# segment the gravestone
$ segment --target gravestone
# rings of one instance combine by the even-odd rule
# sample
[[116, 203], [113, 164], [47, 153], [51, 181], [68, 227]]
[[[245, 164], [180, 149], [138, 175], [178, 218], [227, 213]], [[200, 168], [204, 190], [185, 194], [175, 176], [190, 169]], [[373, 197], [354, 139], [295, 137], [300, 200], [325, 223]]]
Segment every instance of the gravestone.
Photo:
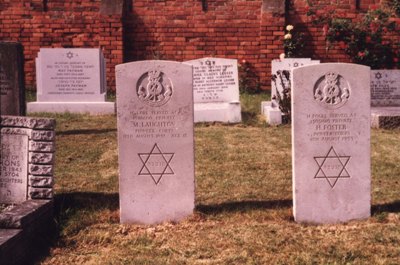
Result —
[[12, 42], [0, 42], [0, 115], [25, 115], [25, 92], [24, 81], [23, 58], [23, 49], [21, 44]]
[[54, 233], [53, 194], [53, 178], [55, 127], [55, 119], [50, 119], [0, 115], [0, 204], [14, 204], [0, 211], [0, 264], [30, 264], [33, 256], [42, 251], [43, 243], [51, 239]]
[[1, 140], [0, 144], [1, 150], [0, 165], [1, 169], [0, 174], [0, 203], [20, 203], [30, 199], [51, 199], [53, 195], [52, 189], [53, 185], [53, 173], [54, 153], [55, 149], [54, 144], [55, 135], [54, 130], [55, 124], [55, 120], [51, 119], [23, 117], [15, 116], [1, 116], [0, 124]]
[[370, 192], [371, 173], [370, 166], [370, 71], [369, 67], [352, 64], [329, 63], [302, 67], [293, 70], [292, 82], [293, 86], [292, 95], [292, 140], [294, 217], [297, 222], [320, 223], [332, 223], [345, 222], [355, 219], [364, 219], [370, 216], [371, 197]]
[[400, 70], [371, 70], [371, 122], [372, 127], [377, 128], [392, 128], [400, 126]]
[[277, 125], [282, 124], [282, 116], [283, 114], [279, 108], [279, 97], [283, 97], [283, 93], [284, 89], [291, 89], [291, 85], [290, 81], [291, 71], [298, 67], [309, 65], [319, 64], [321, 62], [318, 60], [311, 60], [311, 58], [286, 58], [282, 60], [273, 60], [271, 63], [271, 101], [263, 101], [261, 104], [261, 112], [265, 117], [267, 122], [271, 125]]
[[37, 102], [27, 103], [28, 112], [64, 112], [79, 113], [104, 114], [115, 113], [115, 104], [112, 102], [106, 102], [106, 90], [105, 63], [103, 55], [100, 49], [96, 48], [41, 48], [36, 61], [37, 95]]
[[187, 61], [186, 63], [193, 65], [193, 80], [194, 102], [194, 118], [195, 122], [211, 122], [216, 121], [232, 123], [236, 123], [241, 122], [241, 111], [239, 95], [239, 90], [238, 71], [237, 60], [220, 58], [203, 58], [201, 59]]
[[192, 66], [187, 64], [167, 61], [142, 61], [116, 65], [117, 97], [117, 113], [119, 156], [120, 215], [121, 223], [130, 223], [153, 224], [169, 221], [179, 221], [192, 213], [194, 208], [194, 160]]

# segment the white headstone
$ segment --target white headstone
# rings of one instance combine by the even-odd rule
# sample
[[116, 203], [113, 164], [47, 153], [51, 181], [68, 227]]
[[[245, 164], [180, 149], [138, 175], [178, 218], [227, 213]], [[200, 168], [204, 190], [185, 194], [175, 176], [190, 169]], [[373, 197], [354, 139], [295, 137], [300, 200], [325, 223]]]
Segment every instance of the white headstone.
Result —
[[192, 66], [187, 64], [167, 61], [141, 61], [116, 66], [119, 161], [120, 199], [121, 223], [134, 223], [153, 224], [168, 221], [179, 221], [192, 213], [194, 208], [194, 160]]
[[203, 58], [185, 62], [193, 65], [193, 79], [195, 122], [208, 122], [217, 121], [234, 123], [241, 122], [241, 112], [239, 94], [238, 67], [237, 60], [220, 58]]
[[370, 190], [371, 175], [370, 164], [370, 110], [369, 67], [352, 64], [341, 64], [329, 63], [298, 68], [293, 70], [292, 85], [292, 128], [294, 215], [296, 222], [323, 223], [333, 223], [344, 222], [354, 219], [369, 218], [371, 201]]
[[100, 49], [96, 48], [41, 48], [36, 60], [37, 82], [37, 102], [32, 103], [28, 103], [28, 112], [76, 112], [80, 113], [87, 112], [93, 114], [115, 113], [115, 103], [105, 101], [106, 95], [105, 64], [103, 55]]

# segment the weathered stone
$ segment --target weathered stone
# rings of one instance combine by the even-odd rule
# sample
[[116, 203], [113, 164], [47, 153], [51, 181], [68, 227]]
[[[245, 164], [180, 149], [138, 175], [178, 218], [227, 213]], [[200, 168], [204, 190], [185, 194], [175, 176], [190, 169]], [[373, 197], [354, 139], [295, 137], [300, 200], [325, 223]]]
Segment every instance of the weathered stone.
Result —
[[41, 141], [53, 141], [55, 138], [55, 132], [53, 131], [46, 130], [40, 131], [36, 130], [32, 132], [32, 140]]
[[371, 105], [379, 107], [400, 107], [400, 70], [371, 70]]
[[21, 203], [27, 199], [28, 159], [28, 136], [12, 134], [10, 135], [1, 133], [0, 138], [1, 147], [0, 166], [0, 203]]
[[54, 153], [44, 153], [30, 152], [29, 155], [29, 163], [36, 164], [53, 164], [54, 160]]
[[30, 164], [29, 167], [29, 173], [33, 175], [52, 175], [53, 173], [53, 166], [51, 165], [42, 165]]
[[51, 188], [53, 185], [53, 177], [40, 176], [36, 176], [30, 175], [29, 178], [29, 184], [31, 187], [44, 188]]
[[32, 137], [32, 129], [19, 128], [11, 127], [3, 127], [5, 128], [1, 128], [0, 131], [3, 134], [7, 134], [12, 135], [10, 134], [21, 135], [26, 135], [30, 140]]
[[117, 88], [117, 106], [119, 157], [120, 205], [121, 223], [136, 223], [153, 224], [168, 221], [178, 221], [193, 213], [194, 206], [194, 155], [193, 132], [193, 107], [192, 66], [182, 63], [163, 61], [144, 61], [124, 64], [116, 66]]
[[0, 42], [0, 115], [25, 115], [25, 93], [24, 80], [23, 57], [23, 49], [21, 44], [12, 42]]
[[55, 128], [56, 123], [55, 119], [39, 118], [21, 117], [2, 115], [0, 118], [0, 124], [4, 127], [17, 127], [35, 129], [43, 129], [54, 130]]
[[352, 64], [339, 64], [332, 63], [301, 67], [293, 70], [292, 85], [292, 124], [294, 216], [297, 222], [320, 223], [332, 223], [345, 222], [355, 219], [364, 219], [370, 216], [371, 201], [370, 186], [371, 179], [370, 158], [370, 108], [369, 67]]
[[53, 189], [51, 188], [39, 188], [29, 187], [28, 190], [28, 195], [30, 199], [52, 199], [53, 197]]
[[52, 142], [42, 142], [30, 141], [29, 144], [29, 151], [40, 152], [54, 152], [55, 150], [55, 144]]

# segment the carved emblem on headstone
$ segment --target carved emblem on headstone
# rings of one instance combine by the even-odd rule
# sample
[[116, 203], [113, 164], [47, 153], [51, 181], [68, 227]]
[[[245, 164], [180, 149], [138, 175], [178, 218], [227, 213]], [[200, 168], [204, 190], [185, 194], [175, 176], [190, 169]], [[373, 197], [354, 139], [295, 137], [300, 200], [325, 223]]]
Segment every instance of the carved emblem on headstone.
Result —
[[331, 147], [328, 152], [325, 156], [318, 156], [314, 157], [314, 159], [318, 165], [318, 170], [314, 177], [316, 179], [320, 178], [322, 179], [326, 179], [329, 184], [333, 189], [337, 182], [341, 178], [351, 178], [346, 168], [347, 165], [351, 157], [349, 156], [338, 155], [333, 147]]
[[161, 106], [168, 102], [172, 96], [173, 90], [173, 85], [171, 80], [165, 76], [164, 72], [153, 70], [142, 75], [137, 84], [137, 95], [140, 100], [145, 103], [151, 106], [156, 107]]
[[329, 72], [319, 79], [314, 87], [314, 99], [319, 103], [325, 107], [329, 108], [334, 109], [338, 108], [344, 105], [348, 100], [350, 96], [350, 88], [346, 80], [340, 75], [333, 72]]
[[143, 165], [138, 175], [150, 175], [157, 186], [164, 175], [173, 175], [175, 174], [170, 165], [170, 163], [175, 153], [163, 153], [156, 143], [152, 149], [149, 153], [140, 153], [138, 154], [143, 164]]

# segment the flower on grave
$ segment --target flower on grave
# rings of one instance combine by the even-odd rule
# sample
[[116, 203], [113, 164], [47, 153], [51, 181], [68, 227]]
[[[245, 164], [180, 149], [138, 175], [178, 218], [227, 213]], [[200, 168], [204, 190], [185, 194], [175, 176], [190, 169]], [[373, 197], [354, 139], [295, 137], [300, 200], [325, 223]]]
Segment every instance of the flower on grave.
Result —
[[286, 28], [287, 31], [290, 31], [294, 29], [294, 26], [292, 25], [287, 25]]
[[287, 33], [286, 35], [285, 33], [284, 39], [287, 40], [291, 39], [292, 37], [293, 36], [289, 33]]

